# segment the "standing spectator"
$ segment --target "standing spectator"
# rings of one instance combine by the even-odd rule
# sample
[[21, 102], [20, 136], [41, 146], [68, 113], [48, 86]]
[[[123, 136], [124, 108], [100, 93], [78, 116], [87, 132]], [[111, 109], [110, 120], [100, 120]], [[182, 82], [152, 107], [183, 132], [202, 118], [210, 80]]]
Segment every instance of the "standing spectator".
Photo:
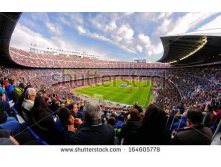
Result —
[[134, 108], [138, 110], [140, 112], [138, 113], [143, 113], [143, 109], [138, 105], [138, 102], [134, 102], [133, 107]]
[[170, 144], [170, 141], [171, 135], [167, 129], [165, 128], [166, 122], [167, 119], [166, 114], [164, 111], [154, 104], [150, 104], [147, 108], [144, 116], [142, 125], [140, 130], [139, 141], [140, 139], [139, 144], [150, 145], [165, 145]]
[[15, 88], [16, 84], [15, 80], [11, 79], [13, 80], [10, 80], [10, 86], [9, 84], [6, 88], [7, 94], [9, 99], [12, 100], [12, 94]]
[[137, 109], [132, 109], [130, 112], [129, 118], [126, 123], [127, 124], [124, 124], [121, 130], [119, 138], [124, 140], [123, 144], [129, 145], [138, 144], [134, 141], [137, 141], [137, 137], [138, 131], [142, 124], [142, 121], [139, 113]]

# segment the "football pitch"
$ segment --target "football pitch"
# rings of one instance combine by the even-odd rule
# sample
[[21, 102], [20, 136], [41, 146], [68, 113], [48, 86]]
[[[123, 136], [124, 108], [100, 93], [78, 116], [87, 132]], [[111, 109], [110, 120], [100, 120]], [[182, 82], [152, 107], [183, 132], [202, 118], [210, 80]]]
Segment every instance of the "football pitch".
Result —
[[138, 101], [139, 105], [143, 107], [146, 107], [149, 103], [151, 99], [152, 94], [151, 89], [151, 85], [152, 85], [151, 81], [138, 81], [126, 80], [128, 81], [122, 80], [116, 80], [114, 81], [106, 82], [98, 84], [91, 86], [83, 87], [75, 89], [73, 89], [73, 93], [87, 95], [93, 98], [97, 96], [99, 100], [100, 96], [102, 100], [106, 100], [119, 103], [124, 104], [132, 105], [135, 101]]

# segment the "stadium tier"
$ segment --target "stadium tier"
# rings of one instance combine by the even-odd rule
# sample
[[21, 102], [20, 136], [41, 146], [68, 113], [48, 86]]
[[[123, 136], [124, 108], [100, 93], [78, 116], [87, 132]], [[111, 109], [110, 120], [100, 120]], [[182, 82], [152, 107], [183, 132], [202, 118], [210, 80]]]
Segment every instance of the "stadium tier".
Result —
[[[219, 59], [219, 45], [211, 41], [213, 37], [204, 35], [193, 37], [185, 36], [176, 41], [174, 37], [162, 37], [165, 51], [160, 61], [167, 63], [158, 63], [111, 61], [74, 55], [37, 53], [23, 50], [9, 46], [11, 36], [18, 19], [22, 13], [4, 13], [0, 18], [0, 39], [5, 39], [0, 44], [0, 85], [0, 144], [31, 144], [35, 145], [40, 144], [59, 145], [63, 144], [76, 145], [111, 145], [115, 144], [136, 145], [209, 145], [220, 132], [221, 120], [221, 77]], [[217, 55], [212, 59], [207, 57], [211, 45], [218, 47], [212, 53]], [[200, 62], [195, 59], [202, 54], [204, 55]], [[168, 40], [174, 40], [174, 44], [168, 44]], [[185, 45], [175, 50], [180, 44]]]

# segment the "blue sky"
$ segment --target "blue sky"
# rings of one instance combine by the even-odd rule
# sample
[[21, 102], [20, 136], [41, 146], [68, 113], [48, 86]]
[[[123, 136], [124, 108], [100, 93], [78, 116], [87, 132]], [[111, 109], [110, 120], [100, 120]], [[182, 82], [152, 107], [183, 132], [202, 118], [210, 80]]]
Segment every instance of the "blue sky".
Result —
[[83, 13], [23, 13], [16, 27], [11, 40], [11, 46], [23, 49], [29, 50], [31, 43], [35, 44], [41, 49], [53, 48], [84, 53], [91, 55], [95, 55], [102, 59], [114, 60], [131, 61], [138, 59], [146, 59], [151, 62], [155, 62], [161, 58], [163, 54], [163, 48], [160, 39], [161, 36], [181, 34], [186, 33], [212, 29], [221, 32], [221, 13], [161, 13], [163, 12], [155, 13], [115, 13]]

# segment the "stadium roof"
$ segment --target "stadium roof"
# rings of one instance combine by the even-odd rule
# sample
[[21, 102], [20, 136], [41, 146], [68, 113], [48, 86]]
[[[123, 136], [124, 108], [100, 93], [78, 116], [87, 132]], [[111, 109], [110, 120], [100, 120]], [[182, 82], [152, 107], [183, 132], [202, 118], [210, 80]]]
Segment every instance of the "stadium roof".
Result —
[[164, 49], [164, 53], [163, 57], [158, 62], [169, 63], [176, 66], [190, 65], [205, 64], [216, 62], [219, 62], [221, 59], [221, 33], [219, 32], [211, 32], [209, 31], [205, 32], [201, 31], [203, 32], [190, 33], [179, 35], [161, 37], [161, 39]]
[[12, 33], [13, 33], [15, 27], [17, 22], [21, 15], [22, 14], [17, 12], [14, 12], [10, 13], [0, 13], [0, 53], [1, 65], [8, 66], [12, 66], [19, 65], [15, 64], [9, 55], [9, 47]]

